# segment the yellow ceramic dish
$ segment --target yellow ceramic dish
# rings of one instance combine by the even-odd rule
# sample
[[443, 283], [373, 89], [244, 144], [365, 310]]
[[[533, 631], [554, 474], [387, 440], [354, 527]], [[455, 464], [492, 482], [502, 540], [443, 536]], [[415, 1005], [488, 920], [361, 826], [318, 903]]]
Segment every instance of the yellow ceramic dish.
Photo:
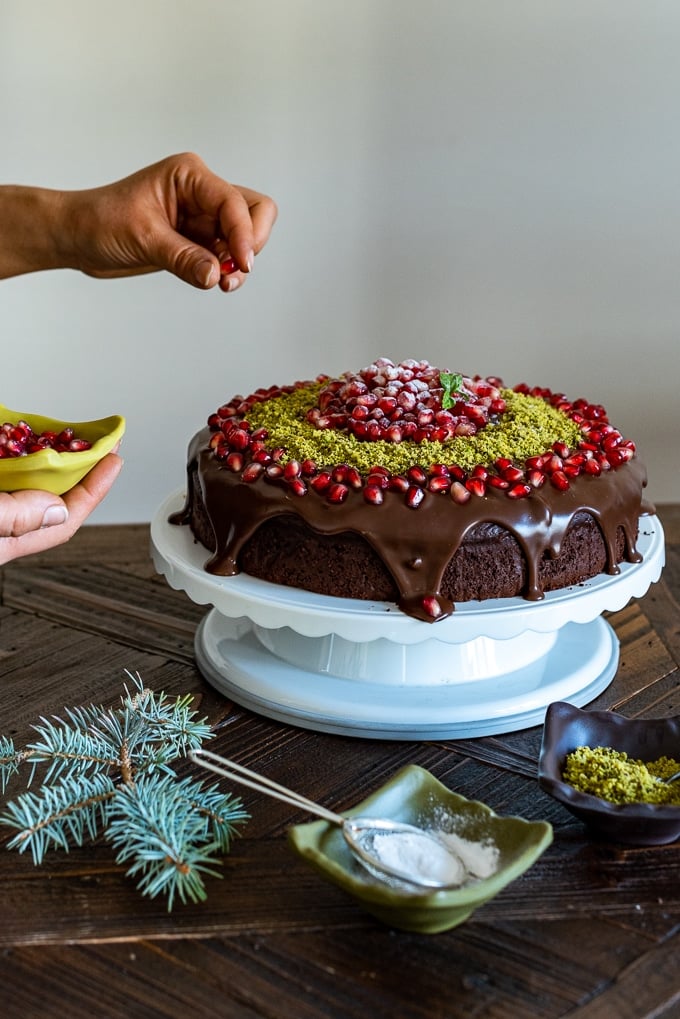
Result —
[[78, 452], [59, 453], [50, 448], [23, 456], [0, 459], [0, 491], [8, 492], [29, 489], [37, 489], [61, 495], [73, 487], [107, 454], [112, 451], [123, 435], [125, 428], [125, 418], [116, 415], [97, 420], [81, 422], [67, 422], [36, 414], [11, 410], [0, 404], [0, 424], [7, 422], [16, 423], [20, 420], [25, 420], [37, 434], [47, 430], [61, 431], [66, 427], [72, 427], [77, 437], [85, 439], [92, 444], [89, 449]]
[[375, 793], [348, 812], [346, 816], [384, 817], [432, 828], [437, 816], [443, 813], [455, 818], [457, 834], [468, 839], [490, 839], [499, 849], [498, 869], [490, 876], [453, 889], [413, 891], [372, 877], [353, 857], [339, 829], [324, 821], [317, 821], [292, 827], [287, 834], [293, 849], [327, 880], [341, 887], [378, 919], [395, 928], [422, 933], [435, 933], [455, 927], [529, 868], [552, 842], [552, 826], [544, 821], [529, 821], [518, 817], [497, 815], [485, 804], [467, 799], [451, 791], [426, 770], [413, 764], [402, 769]]

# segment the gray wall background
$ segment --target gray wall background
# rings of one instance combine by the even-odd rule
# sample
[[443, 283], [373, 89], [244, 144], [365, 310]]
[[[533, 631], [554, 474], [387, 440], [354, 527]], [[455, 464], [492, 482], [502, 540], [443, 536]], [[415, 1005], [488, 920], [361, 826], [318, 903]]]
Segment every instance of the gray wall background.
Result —
[[0, 403], [77, 420], [120, 412], [128, 419], [124, 473], [93, 521], [148, 521], [167, 494], [183, 487], [186, 442], [214, 408], [236, 392], [362, 366], [378, 355], [425, 357], [440, 367], [548, 386], [604, 403], [616, 425], [636, 441], [649, 469], [652, 500], [680, 500], [680, 457], [677, 438], [680, 233], [680, 5], [670, 0], [300, 0], [116, 0], [115, 4], [87, 0], [4, 0], [0, 9], [0, 180], [75, 189], [116, 179], [171, 152], [194, 149], [221, 175], [274, 195], [280, 207], [280, 220], [245, 289], [234, 295], [199, 293], [163, 275], [120, 281], [96, 281], [65, 270], [0, 283]]

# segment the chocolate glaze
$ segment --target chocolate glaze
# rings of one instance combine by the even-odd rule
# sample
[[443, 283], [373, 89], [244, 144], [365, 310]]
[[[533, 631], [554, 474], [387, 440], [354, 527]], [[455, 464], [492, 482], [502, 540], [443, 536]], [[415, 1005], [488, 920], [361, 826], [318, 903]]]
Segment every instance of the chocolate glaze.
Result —
[[625, 560], [633, 563], [642, 560], [636, 546], [639, 515], [654, 510], [642, 502], [642, 489], [647, 484], [646, 469], [637, 458], [597, 477], [581, 476], [572, 480], [567, 491], [559, 491], [547, 483], [525, 498], [513, 500], [502, 491], [491, 489], [483, 497], [475, 496], [460, 506], [446, 494], [428, 493], [416, 510], [408, 507], [402, 494], [386, 490], [383, 505], [366, 504], [361, 491], [351, 490], [343, 504], [332, 504], [311, 488], [302, 496], [292, 495], [286, 485], [260, 480], [247, 484], [214, 457], [207, 447], [211, 432], [207, 427], [194, 436], [188, 451], [189, 486], [185, 508], [170, 519], [175, 523], [188, 524], [192, 521], [193, 478], [197, 476], [202, 500], [214, 532], [214, 555], [205, 563], [207, 572], [228, 577], [239, 572], [239, 554], [245, 543], [265, 520], [285, 514], [294, 514], [319, 533], [330, 535], [356, 531], [370, 544], [390, 572], [400, 593], [399, 607], [407, 614], [431, 623], [435, 620], [423, 608], [424, 599], [435, 597], [441, 609], [440, 620], [453, 612], [454, 604], [440, 593], [441, 582], [446, 566], [467, 535], [480, 523], [487, 522], [503, 527], [517, 539], [527, 563], [527, 582], [523, 597], [538, 601], [544, 596], [539, 577], [539, 563], [545, 553], [557, 558], [565, 535], [575, 515], [581, 511], [591, 514], [600, 527], [607, 553], [607, 573], [617, 574], [616, 535], [622, 528], [625, 541]]

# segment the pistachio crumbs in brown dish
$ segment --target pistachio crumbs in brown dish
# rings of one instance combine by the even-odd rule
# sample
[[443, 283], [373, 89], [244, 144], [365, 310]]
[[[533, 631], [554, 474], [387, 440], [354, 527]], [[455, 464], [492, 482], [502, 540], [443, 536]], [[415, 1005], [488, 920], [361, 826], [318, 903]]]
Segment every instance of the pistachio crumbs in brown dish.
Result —
[[397, 603], [406, 614], [430, 622], [449, 616], [456, 602], [521, 596], [535, 602], [546, 592], [578, 584], [601, 573], [617, 574], [620, 562], [640, 562], [636, 546], [639, 516], [652, 510], [641, 498], [647, 475], [632, 442], [611, 424], [602, 405], [522, 384], [508, 389], [499, 379], [465, 375], [434, 367], [424, 360], [391, 361], [381, 357], [361, 371], [259, 390], [247, 397], [236, 396], [213, 413], [189, 446], [187, 503], [172, 521], [189, 525], [196, 539], [213, 553], [204, 567], [210, 573], [227, 576], [242, 572], [279, 584], [337, 597]]

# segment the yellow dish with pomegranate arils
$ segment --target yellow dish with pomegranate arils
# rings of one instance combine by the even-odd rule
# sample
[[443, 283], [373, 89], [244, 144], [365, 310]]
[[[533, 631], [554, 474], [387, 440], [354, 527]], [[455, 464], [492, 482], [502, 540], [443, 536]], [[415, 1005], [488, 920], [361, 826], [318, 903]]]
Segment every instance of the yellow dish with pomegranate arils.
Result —
[[[0, 455], [0, 491], [7, 492], [22, 490], [41, 490], [61, 495], [73, 488], [101, 459], [115, 448], [125, 431], [125, 419], [118, 415], [82, 422], [69, 422], [37, 414], [12, 410], [0, 404], [0, 430], [4, 424], [16, 425], [20, 422], [25, 422], [36, 436], [51, 433], [61, 434], [66, 429], [72, 429], [75, 440], [83, 440], [89, 448], [61, 452], [51, 446], [19, 455]], [[0, 444], [6, 445], [8, 439], [0, 437]]]

